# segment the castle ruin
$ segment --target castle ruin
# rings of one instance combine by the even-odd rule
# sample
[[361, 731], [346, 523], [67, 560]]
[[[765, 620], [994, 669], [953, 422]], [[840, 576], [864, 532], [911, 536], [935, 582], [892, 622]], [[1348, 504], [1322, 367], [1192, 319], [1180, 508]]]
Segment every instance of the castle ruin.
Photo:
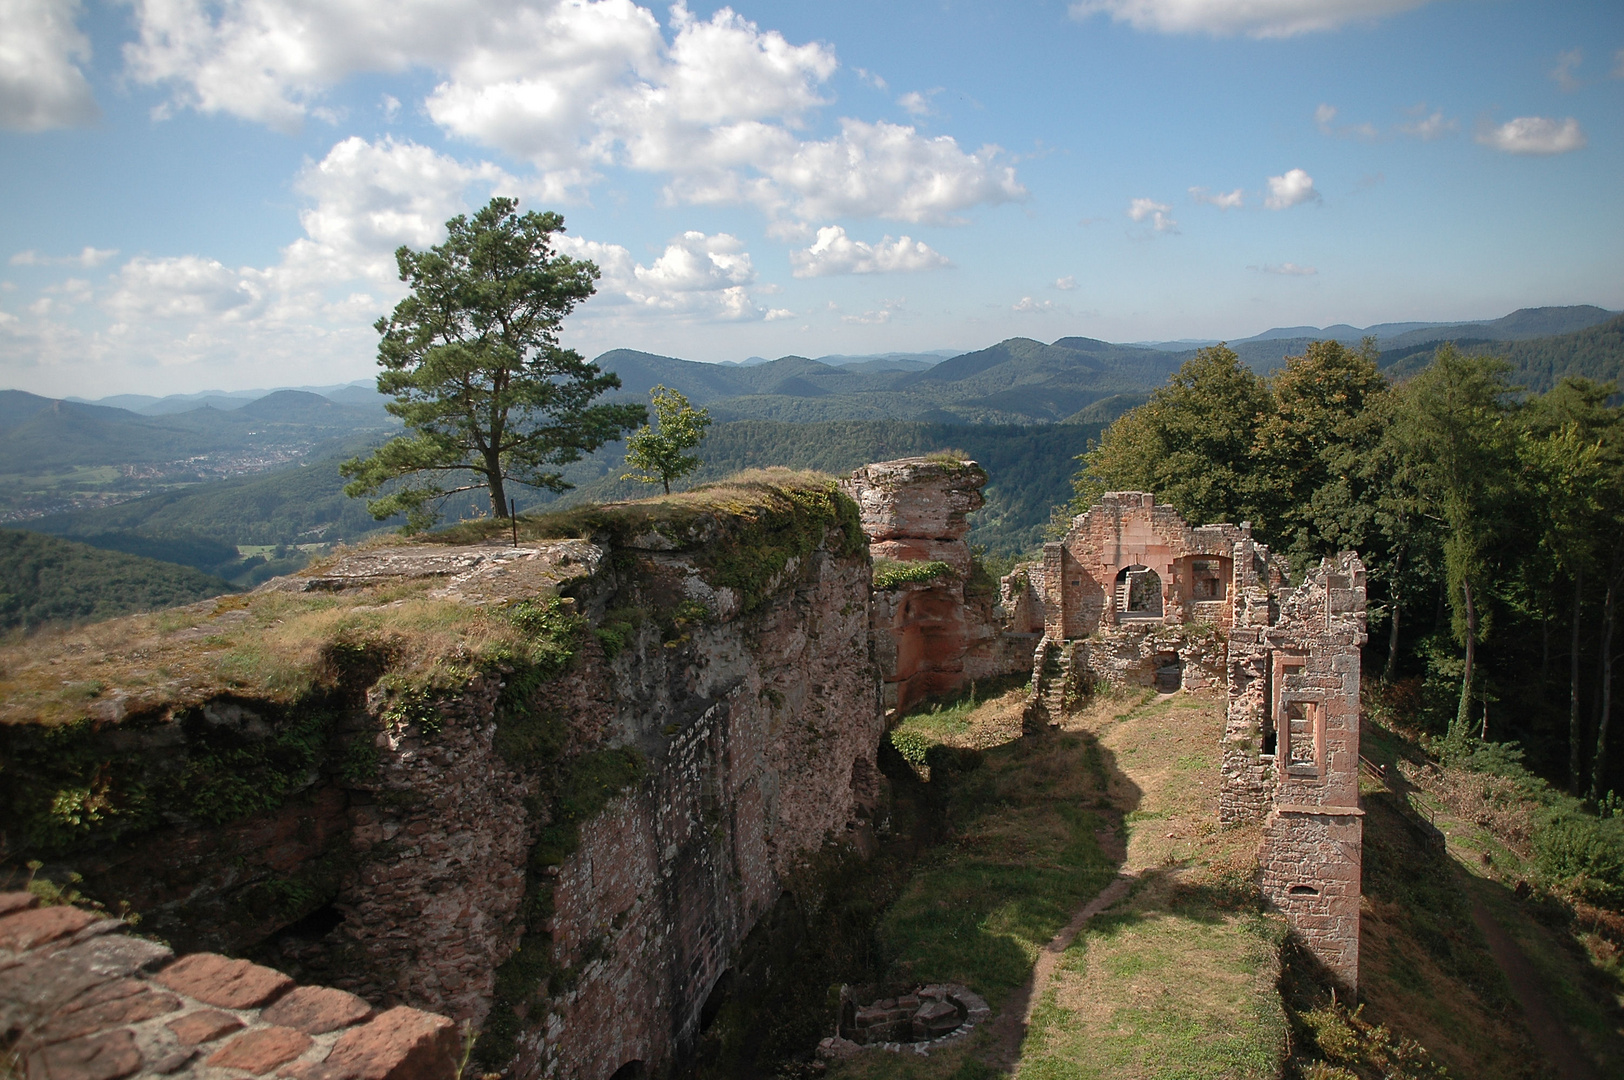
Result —
[[1021, 568], [1004, 580], [1005, 605], [1017, 624], [1044, 630], [1034, 657], [1032, 710], [1040, 717], [1055, 716], [1091, 683], [1190, 690], [1223, 684], [1228, 696], [1220, 816], [1225, 824], [1263, 819], [1261, 888], [1316, 957], [1342, 983], [1356, 989], [1358, 978], [1362, 812], [1358, 800], [1360, 649], [1366, 639], [1364, 566], [1353, 552], [1326, 559], [1293, 588], [1282, 560], [1252, 538], [1249, 523], [1190, 526], [1177, 511], [1144, 492], [1112, 492], [1073, 521], [1063, 540], [1046, 544], [1042, 563]]

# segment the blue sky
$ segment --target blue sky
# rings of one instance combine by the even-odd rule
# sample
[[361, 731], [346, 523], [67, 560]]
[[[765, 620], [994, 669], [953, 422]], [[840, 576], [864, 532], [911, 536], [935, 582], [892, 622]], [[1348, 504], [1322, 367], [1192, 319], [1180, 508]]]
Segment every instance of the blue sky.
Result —
[[1523, 306], [1586, 303], [1624, 309], [1624, 6], [1615, 1], [1411, 0], [1086, 0], [1082, 2], [740, 3], [642, 6], [627, 0], [0, 0], [0, 385], [49, 394], [159, 393], [346, 381], [374, 371], [375, 321], [401, 297], [391, 251], [439, 242], [445, 219], [503, 193], [566, 215], [568, 252], [600, 263], [600, 292], [567, 322], [566, 341], [588, 355], [626, 346], [699, 360], [980, 347], [1014, 335], [1132, 340], [1248, 336], [1275, 325], [1493, 318]]

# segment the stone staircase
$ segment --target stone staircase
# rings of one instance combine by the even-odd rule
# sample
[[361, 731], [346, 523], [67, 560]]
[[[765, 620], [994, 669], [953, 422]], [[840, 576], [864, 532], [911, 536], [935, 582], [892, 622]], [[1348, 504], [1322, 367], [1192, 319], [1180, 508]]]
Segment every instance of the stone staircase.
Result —
[[1075, 644], [1068, 641], [1059, 641], [1046, 637], [1040, 643], [1034, 653], [1032, 692], [1027, 704], [1026, 719], [1029, 726], [1057, 723], [1067, 710], [1067, 696], [1074, 686]]

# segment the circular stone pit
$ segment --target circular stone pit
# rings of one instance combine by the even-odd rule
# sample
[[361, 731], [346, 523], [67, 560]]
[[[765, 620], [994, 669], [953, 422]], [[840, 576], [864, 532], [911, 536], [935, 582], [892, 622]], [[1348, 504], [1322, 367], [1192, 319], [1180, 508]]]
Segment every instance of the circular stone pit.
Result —
[[893, 997], [882, 998], [865, 1005], [859, 1003], [851, 987], [842, 987], [839, 1033], [820, 1042], [818, 1056], [826, 1060], [844, 1059], [865, 1050], [910, 1051], [923, 1054], [966, 1038], [977, 1024], [990, 1017], [990, 1009], [981, 997], [961, 984], [930, 984]]

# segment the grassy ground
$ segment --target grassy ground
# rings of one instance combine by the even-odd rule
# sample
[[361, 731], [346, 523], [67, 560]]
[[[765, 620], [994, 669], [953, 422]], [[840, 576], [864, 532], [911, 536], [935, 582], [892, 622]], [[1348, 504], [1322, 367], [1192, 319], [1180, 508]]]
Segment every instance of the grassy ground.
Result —
[[[894, 979], [958, 979], [983, 992], [1000, 1015], [967, 1045], [927, 1057], [868, 1053], [831, 1068], [831, 1077], [971, 1080], [1014, 1072], [1036, 1078], [1111, 1077], [1273, 1077], [1280, 1074], [1287, 1028], [1275, 989], [1280, 924], [1258, 913], [1251, 878], [1256, 831], [1217, 829], [1218, 738], [1223, 726], [1220, 697], [1137, 695], [1104, 699], [1055, 730], [1021, 736], [1018, 691], [979, 705], [927, 709], [904, 719], [900, 728], [948, 747], [982, 747], [982, 766], [964, 778], [939, 775], [945, 752], [933, 753], [932, 781], [949, 780], [961, 808], [987, 807], [914, 878], [879, 927]], [[1055, 964], [1039, 965], [1042, 984], [1030, 985], [1034, 964], [1072, 916], [1116, 874], [1132, 875], [1135, 885], [1122, 902], [1088, 922]]]
[[1284, 1058], [1286, 1023], [1275, 988], [1282, 926], [1259, 912], [1252, 883], [1256, 830], [1217, 828], [1218, 747], [1223, 725], [1221, 698], [1209, 694], [1148, 699], [1123, 712], [1117, 702], [1104, 703], [1066, 723], [1096, 738], [1113, 769], [1112, 799], [1125, 816], [1127, 836], [1125, 870], [1137, 883], [1125, 902], [1087, 924], [1064, 954], [1052, 985], [1038, 1000], [1020, 1057], [1020, 1076], [1039, 1080], [1082, 1078], [1276, 1077]]
[[1610, 954], [1604, 941], [1593, 942], [1597, 956], [1587, 955], [1585, 941], [1558, 906], [1518, 895], [1518, 884], [1534, 877], [1515, 805], [1475, 804], [1472, 787], [1494, 786], [1495, 779], [1424, 768], [1425, 757], [1411, 741], [1378, 725], [1367, 724], [1363, 740], [1366, 756], [1422, 784], [1409, 798], [1447, 837], [1447, 852], [1426, 849], [1400, 816], [1394, 796], [1367, 792], [1363, 995], [1369, 1016], [1421, 1041], [1457, 1076], [1514, 1077], [1560, 1074], [1567, 1070], [1536, 1064], [1543, 1056], [1531, 1042], [1521, 1006], [1471, 916], [1474, 904], [1502, 928], [1526, 958], [1532, 974], [1530, 990], [1545, 1001], [1559, 1029], [1555, 1038], [1576, 1048], [1600, 1076], [1624, 1075], [1624, 985], [1609, 969]]

